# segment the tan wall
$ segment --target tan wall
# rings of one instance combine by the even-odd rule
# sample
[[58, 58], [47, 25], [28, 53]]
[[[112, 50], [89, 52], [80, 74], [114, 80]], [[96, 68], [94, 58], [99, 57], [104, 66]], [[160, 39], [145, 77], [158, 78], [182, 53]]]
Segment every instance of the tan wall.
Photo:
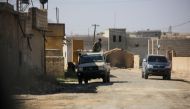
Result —
[[[145, 58], [148, 52], [148, 38], [127, 38], [127, 46], [126, 47], [127, 51], [129, 51], [140, 56], [140, 62], [142, 62], [142, 59]], [[139, 46], [136, 46], [137, 45]]]
[[48, 25], [48, 29], [49, 33], [48, 31], [46, 35], [49, 36], [55, 36], [64, 37], [65, 35], [65, 24], [49, 23]]
[[[1, 52], [0, 57], [1, 62], [0, 63], [0, 71], [1, 73], [0, 76], [7, 80], [9, 81], [7, 82], [13, 82], [14, 84], [17, 82], [22, 83], [33, 82], [29, 80], [35, 76], [43, 75], [44, 73], [44, 39], [41, 33], [41, 31], [39, 31], [34, 28], [32, 28], [32, 25], [27, 25], [27, 22], [30, 22], [32, 19], [32, 13], [27, 14], [14, 12], [14, 11], [13, 7], [12, 9], [4, 7], [5, 6], [4, 4], [3, 9], [1, 5], [0, 8], [0, 38], [0, 48]], [[20, 19], [21, 18], [20, 20], [21, 26], [24, 32], [25, 36], [24, 37], [18, 22], [18, 15]], [[30, 30], [32, 34], [28, 34], [25, 27]], [[25, 82], [19, 82], [19, 80], [23, 81]], [[5, 77], [1, 76], [2, 73]], [[30, 49], [31, 46], [31, 51]]]
[[110, 52], [112, 53], [108, 53], [107, 58], [107, 62], [111, 64], [110, 65], [113, 67], [126, 68], [133, 68], [134, 64], [134, 55], [126, 51], [122, 50], [114, 50], [112, 51]]
[[134, 55], [128, 52], [127, 51], [126, 59], [125, 57], [127, 64], [126, 62], [127, 68], [133, 68], [134, 66]]
[[65, 37], [65, 25], [63, 24], [59, 24], [49, 23], [48, 26], [48, 31], [46, 35], [46, 41], [47, 39], [46, 45], [46, 49], [62, 49], [63, 45], [62, 45], [64, 37]]
[[77, 50], [83, 50], [84, 48], [83, 40], [72, 40], [72, 52], [73, 50], [72, 54], [73, 52], [72, 57], [72, 62], [77, 63], [78, 63], [78, 54]]
[[53, 76], [57, 76], [64, 75], [64, 58], [62, 57], [46, 57], [46, 62], [47, 74]]
[[48, 31], [46, 35], [46, 44], [45, 42], [46, 49], [61, 49], [59, 50], [63, 51], [63, 40], [65, 36], [65, 24], [59, 24], [49, 23], [48, 26]]
[[63, 37], [46, 37], [46, 41], [47, 40], [45, 44], [46, 44], [46, 49], [58, 49], [62, 50], [63, 46], [62, 44], [63, 42]]
[[[66, 70], [67, 62], [66, 57], [64, 53], [63, 52], [64, 44], [63, 46], [63, 41], [65, 38], [65, 24], [49, 23], [48, 26], [48, 31], [46, 35], [46, 44], [45, 42], [46, 50], [46, 56], [54, 56], [54, 59], [53, 57], [49, 58], [51, 57], [45, 58], [47, 59], [46, 62], [46, 70], [49, 76], [50, 75], [58, 75], [63, 73], [64, 71], [64, 66]], [[64, 51], [65, 53], [65, 50]]]
[[190, 79], [190, 57], [173, 57], [172, 60], [172, 71], [177, 73], [181, 73], [184, 77], [189, 77]]
[[134, 55], [134, 68], [137, 68], [138, 70], [140, 63], [139, 64], [140, 60], [140, 59], [139, 55]]
[[55, 50], [50, 49], [46, 49], [46, 56], [63, 56], [63, 54], [62, 50], [58, 49], [53, 49]]

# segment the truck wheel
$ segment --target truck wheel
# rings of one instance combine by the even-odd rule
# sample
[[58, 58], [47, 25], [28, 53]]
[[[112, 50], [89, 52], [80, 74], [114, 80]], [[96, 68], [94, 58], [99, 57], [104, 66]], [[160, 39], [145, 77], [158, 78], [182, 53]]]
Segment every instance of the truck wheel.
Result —
[[84, 80], [85, 84], [88, 84], [88, 79], [86, 79]]
[[110, 82], [110, 76], [108, 74], [107, 78], [107, 82]]
[[171, 74], [168, 74], [167, 76], [167, 80], [171, 80]]
[[103, 78], [103, 82], [106, 83], [107, 82], [107, 78], [106, 74]]
[[148, 74], [145, 74], [144, 78], [147, 79], [148, 79]]
[[79, 84], [82, 84], [82, 78], [78, 77], [78, 80]]
[[142, 78], [144, 78], [144, 72], [142, 72]]
[[163, 75], [163, 80], [167, 80], [167, 75]]

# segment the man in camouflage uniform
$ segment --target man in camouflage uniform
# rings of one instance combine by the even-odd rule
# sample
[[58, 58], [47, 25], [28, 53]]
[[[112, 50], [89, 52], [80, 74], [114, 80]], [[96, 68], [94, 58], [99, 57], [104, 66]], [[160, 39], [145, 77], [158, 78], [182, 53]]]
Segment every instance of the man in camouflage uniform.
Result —
[[101, 50], [102, 45], [101, 42], [101, 37], [100, 39], [99, 37], [98, 42], [96, 42], [93, 46], [93, 52], [100, 52]]

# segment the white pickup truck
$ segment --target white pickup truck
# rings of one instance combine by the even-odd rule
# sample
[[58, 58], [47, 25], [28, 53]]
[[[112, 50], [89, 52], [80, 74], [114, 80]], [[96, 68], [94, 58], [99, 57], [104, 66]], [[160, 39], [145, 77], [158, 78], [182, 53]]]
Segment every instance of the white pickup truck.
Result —
[[79, 62], [77, 66], [77, 72], [78, 80], [79, 84], [82, 84], [82, 81], [84, 81], [86, 85], [90, 79], [102, 78], [103, 80], [103, 82], [110, 82], [110, 65], [104, 60], [106, 60], [104, 55], [103, 52], [89, 52], [85, 53], [81, 53], [79, 56]]

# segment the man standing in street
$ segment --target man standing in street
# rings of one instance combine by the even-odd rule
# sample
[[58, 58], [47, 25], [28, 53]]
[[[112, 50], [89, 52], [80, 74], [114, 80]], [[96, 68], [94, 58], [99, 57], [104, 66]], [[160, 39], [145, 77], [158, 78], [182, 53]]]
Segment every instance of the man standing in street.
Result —
[[99, 37], [98, 42], [96, 42], [93, 46], [93, 52], [100, 52], [101, 50], [102, 45], [101, 42], [101, 37], [100, 39]]

